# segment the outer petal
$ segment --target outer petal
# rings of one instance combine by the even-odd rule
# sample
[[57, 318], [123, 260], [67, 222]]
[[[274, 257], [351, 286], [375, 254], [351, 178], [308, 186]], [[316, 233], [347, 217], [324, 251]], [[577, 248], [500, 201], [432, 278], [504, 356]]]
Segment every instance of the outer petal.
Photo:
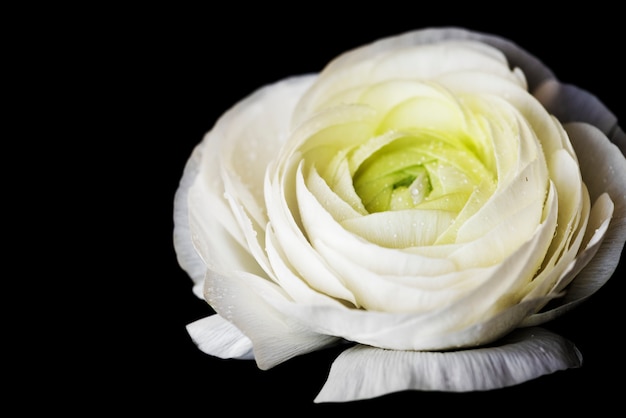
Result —
[[[262, 197], [263, 177], [262, 167], [268, 167], [271, 154], [267, 151], [258, 151], [265, 147], [277, 151], [288, 134], [287, 129], [275, 120], [274, 112], [289, 114], [302, 92], [312, 81], [315, 76], [303, 76], [287, 79], [261, 88], [234, 106], [222, 116], [201, 143], [200, 166], [192, 184], [188, 186], [188, 218], [195, 249], [208, 267], [216, 271], [240, 270], [270, 275], [261, 249], [263, 245], [263, 229], [267, 221], [263, 219]], [[250, 168], [257, 176], [243, 175], [234, 169], [236, 156], [240, 155], [240, 166]], [[254, 155], [259, 160], [253, 168], [250, 162]], [[266, 120], [267, 124], [259, 123]]]
[[225, 359], [231, 358], [238, 359], [254, 359], [254, 355], [252, 351], [252, 342], [238, 329], [232, 324], [219, 315], [215, 314], [195, 321], [187, 325], [187, 331], [194, 342], [200, 350], [210, 355]]
[[[363, 83], [373, 84], [387, 80], [400, 78], [429, 79], [445, 73], [463, 70], [480, 70], [503, 77], [515, 78], [506, 64], [504, 55], [497, 50], [480, 43], [451, 42], [444, 46], [438, 45], [431, 47], [429, 41], [424, 41], [423, 32], [416, 31], [402, 35], [385, 39], [347, 52], [336, 58], [321, 72], [315, 85], [306, 93], [294, 114], [294, 124], [300, 124], [309, 115], [317, 110], [339, 92], [352, 89]], [[462, 37], [450, 36], [449, 40], [462, 41]], [[422, 44], [423, 48], [407, 49], [417, 44]]]
[[[416, 45], [425, 45], [440, 41], [453, 40], [476, 40], [497, 48], [503, 53], [512, 68], [518, 67], [523, 71], [523, 75], [516, 71], [516, 76], [521, 78], [531, 91], [545, 80], [555, 78], [551, 70], [535, 57], [511, 41], [498, 36], [454, 27], [446, 27], [444, 28], [431, 28], [413, 31], [380, 40], [342, 55], [329, 64], [333, 72], [338, 74], [342, 87], [351, 86], [357, 79], [343, 73], [343, 69], [359, 61], [363, 61], [361, 69], [367, 71], [379, 70], [375, 61], [368, 62], [374, 57], [381, 56], [393, 51]], [[300, 106], [300, 111], [308, 111], [318, 99], [318, 91], [312, 91]], [[433, 68], [431, 72], [426, 65], [419, 70], [429, 75], [432, 71], [440, 72], [440, 68]], [[486, 60], [490, 54], [495, 62], [502, 58], [491, 55], [492, 51], [484, 51]], [[468, 60], [463, 63], [467, 69], [473, 67], [473, 60]], [[483, 69], [491, 68], [486, 61], [481, 61], [480, 65]], [[300, 122], [297, 110], [295, 122]]]
[[[260, 369], [268, 369], [293, 357], [324, 348], [337, 342], [337, 338], [313, 332], [292, 319], [281, 314], [268, 304], [264, 298], [286, 300], [286, 296], [281, 289], [270, 281], [241, 271], [228, 277], [212, 273], [208, 274], [205, 280], [205, 297], [218, 314], [233, 324], [252, 341], [255, 358]], [[218, 330], [208, 331], [214, 335], [222, 330]]]
[[[616, 133], [618, 129], [616, 116], [594, 95], [582, 89], [572, 85], [559, 83], [556, 79], [547, 80], [538, 87], [533, 93], [544, 105], [548, 110], [563, 123], [574, 122], [585, 122], [594, 125], [611, 138], [612, 135]], [[626, 144], [621, 144], [621, 150], [625, 149]]]
[[188, 207], [188, 191], [199, 171], [199, 166], [201, 159], [201, 146], [197, 145], [194, 149], [184, 168], [183, 174], [174, 198], [174, 211], [173, 216], [174, 220], [173, 239], [174, 247], [179, 264], [190, 277], [194, 284], [193, 290], [197, 297], [202, 297], [202, 284], [204, 277], [206, 267], [193, 245], [189, 224]]
[[[237, 105], [223, 116], [213, 130], [216, 144], [209, 151], [218, 154], [218, 161], [213, 161], [213, 165], [220, 165], [225, 195], [232, 213], [245, 239], [244, 246], [269, 277], [274, 277], [263, 248], [265, 240], [265, 228], [268, 222], [266, 215], [263, 186], [265, 173], [270, 163], [279, 151], [289, 134], [289, 117], [299, 99], [316, 77], [312, 75], [288, 78], [261, 88]], [[205, 166], [211, 166], [206, 161]], [[213, 177], [218, 173], [212, 172]]]
[[329, 402], [343, 402], [376, 397], [395, 392], [407, 390], [420, 390], [458, 392], [490, 390], [514, 385], [557, 371], [580, 366], [582, 362], [581, 354], [571, 342], [542, 328], [529, 328], [513, 332], [497, 346], [469, 350], [446, 352], [427, 352], [386, 350], [360, 345], [344, 351], [333, 364], [327, 381], [315, 400], [316, 403]]
[[[552, 319], [570, 310], [602, 287], [613, 274], [621, 257], [626, 239], [626, 159], [615, 144], [611, 143], [599, 129], [584, 123], [573, 123], [565, 125], [577, 154], [581, 156], [579, 161], [582, 174], [591, 196], [591, 200], [597, 202], [592, 209], [591, 223], [597, 233], [589, 238], [589, 248], [578, 257], [577, 262], [586, 261], [591, 258], [588, 264], [566, 289], [566, 294], [553, 309], [531, 316], [524, 324], [529, 325], [539, 324]], [[606, 229], [606, 234], [603, 238], [600, 233]], [[604, 193], [608, 193], [612, 202], [608, 200]], [[606, 228], [611, 213], [610, 226]], [[594, 251], [598, 252], [593, 256]]]

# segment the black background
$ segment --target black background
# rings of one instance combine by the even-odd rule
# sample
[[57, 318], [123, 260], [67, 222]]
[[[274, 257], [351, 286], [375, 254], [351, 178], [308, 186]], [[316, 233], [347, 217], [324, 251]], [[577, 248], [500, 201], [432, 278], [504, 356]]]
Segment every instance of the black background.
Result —
[[[460, 9], [447, 4], [439, 10], [433, 5], [401, 6], [383, 3], [373, 7], [361, 5], [340, 13], [336, 6], [305, 4], [253, 10], [246, 6], [172, 10], [168, 7], [118, 12], [99, 26], [96, 48], [103, 53], [92, 63], [106, 70], [93, 80], [103, 101], [115, 100], [101, 111], [99, 125], [86, 133], [103, 128], [109, 137], [100, 147], [112, 152], [106, 172], [117, 174], [112, 197], [105, 202], [120, 219], [109, 233], [116, 243], [94, 261], [111, 269], [98, 287], [107, 290], [107, 300], [95, 308], [104, 319], [100, 328], [89, 333], [98, 343], [81, 345], [78, 384], [93, 406], [128, 412], [162, 411], [172, 416], [188, 416], [193, 411], [209, 416], [237, 413], [296, 415], [309, 412], [366, 413], [376, 408], [388, 417], [398, 413], [416, 415], [446, 413], [452, 411], [482, 415], [528, 412], [569, 412], [588, 407], [601, 414], [622, 404], [624, 367], [622, 339], [623, 327], [624, 261], [611, 281], [579, 308], [546, 327], [574, 341], [584, 357], [583, 367], [556, 373], [513, 387], [487, 392], [457, 394], [413, 391], [391, 394], [376, 399], [340, 404], [313, 404], [339, 349], [331, 349], [296, 358], [263, 372], [251, 361], [220, 360], [201, 353], [186, 334], [185, 325], [210, 313], [210, 308], [191, 293], [191, 281], [177, 264], [172, 242], [172, 202], [185, 163], [193, 148], [225, 110], [260, 86], [291, 75], [316, 72], [339, 53], [386, 36], [428, 26], [458, 26], [508, 37], [543, 60], [561, 80], [593, 91], [620, 119], [625, 120], [623, 64], [624, 33], [621, 20], [612, 11], [573, 9], [548, 11], [516, 3]], [[69, 394], [61, 402], [74, 402]]]

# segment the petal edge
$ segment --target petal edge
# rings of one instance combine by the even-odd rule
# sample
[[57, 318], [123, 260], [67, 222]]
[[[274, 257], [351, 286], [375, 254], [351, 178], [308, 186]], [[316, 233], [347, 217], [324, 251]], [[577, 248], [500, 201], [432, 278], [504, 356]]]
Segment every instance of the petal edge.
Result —
[[582, 357], [575, 345], [566, 339], [542, 328], [518, 329], [501, 341], [501, 345], [468, 350], [445, 352], [428, 352], [385, 350], [362, 345], [357, 345], [344, 351], [335, 361], [331, 367], [328, 379], [316, 398], [315, 403], [351, 401], [377, 397], [396, 392], [410, 390], [458, 392], [492, 390], [514, 385], [561, 370], [578, 367], [582, 364]]

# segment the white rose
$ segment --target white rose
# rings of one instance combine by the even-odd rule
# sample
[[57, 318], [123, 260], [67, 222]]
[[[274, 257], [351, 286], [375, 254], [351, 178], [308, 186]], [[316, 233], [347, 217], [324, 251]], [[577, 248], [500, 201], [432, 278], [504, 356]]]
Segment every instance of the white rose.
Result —
[[[194, 291], [218, 313], [188, 325], [189, 334], [203, 351], [222, 358], [254, 358], [262, 370], [293, 357], [345, 341], [355, 343], [334, 362], [328, 381], [316, 401], [342, 401], [371, 397], [404, 389], [481, 390], [511, 385], [560, 369], [580, 365], [579, 353], [571, 343], [535, 325], [551, 320], [586, 299], [609, 279], [617, 266], [626, 237], [626, 180], [625, 138], [613, 115], [589, 93], [560, 83], [541, 62], [505, 39], [455, 28], [419, 30], [375, 42], [339, 56], [320, 73], [291, 78], [262, 88], [226, 112], [192, 153], [175, 199], [175, 245], [180, 264], [195, 282]], [[360, 373], [358, 388], [343, 380]], [[491, 363], [491, 372], [474, 373]]]

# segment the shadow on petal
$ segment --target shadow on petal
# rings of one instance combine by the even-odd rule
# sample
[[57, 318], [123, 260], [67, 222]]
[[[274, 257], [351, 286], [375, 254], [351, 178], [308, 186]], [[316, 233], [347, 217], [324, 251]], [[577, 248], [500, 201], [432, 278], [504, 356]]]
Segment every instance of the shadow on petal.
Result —
[[492, 346], [466, 350], [443, 352], [430, 352], [387, 350], [361, 345], [357, 345], [342, 352], [332, 365], [328, 378], [315, 400], [316, 403], [331, 402], [346, 402], [372, 398], [400, 391], [411, 390], [455, 392], [483, 391], [513, 386], [561, 370], [578, 367], [582, 364], [582, 356], [573, 343], [566, 339], [542, 328], [536, 327], [516, 330]]

